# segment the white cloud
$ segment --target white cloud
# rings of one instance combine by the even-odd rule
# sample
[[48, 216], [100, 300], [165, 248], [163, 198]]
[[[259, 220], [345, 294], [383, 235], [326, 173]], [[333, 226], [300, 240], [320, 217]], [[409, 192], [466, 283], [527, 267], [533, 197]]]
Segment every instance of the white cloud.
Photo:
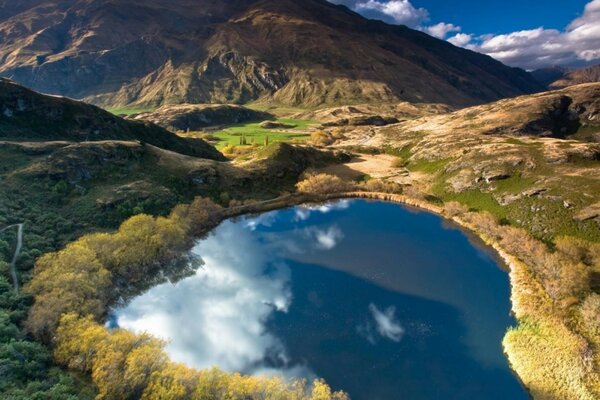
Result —
[[442, 22], [429, 26], [425, 25], [429, 18], [429, 12], [423, 8], [416, 7], [408, 0], [330, 0], [334, 3], [343, 4], [369, 18], [379, 19], [389, 23], [402, 24], [421, 30], [441, 39], [445, 39], [450, 33], [457, 32], [448, 39], [450, 43], [489, 55], [509, 65], [532, 69], [554, 65], [573, 65], [592, 62], [600, 59], [600, 0], [592, 0], [586, 6], [581, 16], [572, 21], [564, 30], [548, 29], [540, 27], [502, 34], [489, 34], [478, 36], [462, 31], [461, 27], [450, 23]]
[[570, 23], [563, 31], [541, 27], [504, 34], [496, 35], [486, 35], [476, 38], [457, 35], [449, 39], [451, 43], [487, 54], [509, 65], [532, 69], [553, 65], [571, 65], [583, 62], [589, 62], [600, 59], [600, 0], [593, 0], [587, 4], [582, 15]]
[[330, 0], [332, 3], [343, 4], [369, 18], [382, 20], [389, 23], [400, 24], [406, 25], [411, 27], [415, 27], [428, 20], [429, 14], [426, 9], [414, 7], [409, 0]]
[[449, 38], [448, 41], [456, 46], [464, 47], [465, 46], [469, 43], [470, 43], [472, 39], [472, 35], [461, 33], [459, 33]]
[[454, 32], [460, 32], [462, 27], [449, 23], [440, 22], [440, 23], [430, 26], [424, 28], [423, 30], [431, 35], [440, 39], [445, 39], [449, 33]]
[[369, 310], [375, 322], [377, 332], [383, 337], [398, 343], [402, 338], [404, 334], [404, 330], [395, 317], [395, 307], [389, 307], [383, 311], [380, 311], [372, 302], [369, 306]]
[[356, 7], [357, 11], [368, 11], [372, 10], [380, 12], [391, 17], [396, 23], [410, 26], [414, 26], [428, 19], [429, 13], [423, 8], [416, 8], [407, 0], [392, 0], [387, 2], [374, 0], [367, 0], [369, 1], [357, 3]]

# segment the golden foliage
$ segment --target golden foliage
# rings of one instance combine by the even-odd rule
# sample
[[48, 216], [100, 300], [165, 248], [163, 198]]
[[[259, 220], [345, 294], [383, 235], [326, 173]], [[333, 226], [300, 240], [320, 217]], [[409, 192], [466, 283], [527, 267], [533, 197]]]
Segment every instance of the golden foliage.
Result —
[[160, 264], [175, 257], [189, 245], [188, 235], [203, 232], [218, 223], [223, 217], [222, 209], [209, 200], [197, 199], [190, 205], [176, 207], [168, 218], [138, 215], [123, 223], [118, 232], [88, 235], [68, 246], [64, 250], [41, 257], [36, 264], [34, 276], [26, 290], [36, 297], [26, 325], [33, 334], [53, 344], [55, 361], [74, 370], [90, 374], [98, 390], [98, 399], [114, 400], [131, 399], [160, 400], [185, 399], [249, 399], [297, 400], [320, 399], [346, 400], [345, 393], [334, 393], [323, 381], [316, 382], [312, 389], [303, 381], [286, 381], [280, 378], [254, 377], [226, 373], [217, 369], [197, 371], [169, 361], [162, 342], [146, 334], [137, 334], [121, 329], [110, 331], [98, 322], [105, 313], [108, 305], [117, 294], [110, 290], [116, 281], [135, 287], [147, 274], [151, 275]]
[[322, 380], [315, 381], [311, 387], [303, 380], [287, 381], [279, 377], [254, 377], [233, 373], [227, 373], [215, 368], [199, 371], [168, 361], [164, 348], [164, 343], [145, 334], [139, 335], [120, 329], [111, 332], [96, 322], [91, 316], [82, 318], [72, 313], [64, 315], [56, 334], [55, 357], [57, 361], [74, 369], [91, 374], [94, 382], [98, 388], [98, 399], [128, 399], [161, 400], [190, 399], [270, 399], [293, 400], [347, 400], [347, 395], [342, 392], [335, 392]]
[[171, 213], [170, 218], [174, 220], [184, 221], [188, 228], [188, 231], [193, 235], [198, 235], [206, 232], [216, 226], [223, 219], [223, 207], [215, 203], [210, 199], [198, 197], [189, 205], [178, 205]]
[[46, 254], [37, 261], [34, 271], [34, 277], [26, 288], [27, 292], [35, 296], [35, 302], [30, 311], [26, 326], [31, 333], [38, 337], [48, 339], [56, 328], [62, 314], [75, 310], [80, 313], [97, 317], [101, 316], [105, 309], [111, 282], [111, 274], [98, 260], [94, 251], [84, 243], [79, 241], [69, 245], [63, 250], [59, 252]]
[[322, 174], [311, 175], [296, 185], [298, 191], [305, 193], [316, 194], [325, 194], [346, 192], [353, 189], [353, 185], [351, 183], [347, 182], [336, 176], [322, 173]]
[[600, 336], [600, 294], [592, 293], [588, 296], [587, 296], [580, 308], [580, 312], [585, 326], [591, 335], [596, 336]]

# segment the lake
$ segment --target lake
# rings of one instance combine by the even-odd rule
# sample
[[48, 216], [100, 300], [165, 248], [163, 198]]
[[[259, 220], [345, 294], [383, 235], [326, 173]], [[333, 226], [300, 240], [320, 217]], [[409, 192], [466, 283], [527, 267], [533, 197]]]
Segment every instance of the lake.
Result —
[[224, 222], [210, 235], [196, 244], [192, 251], [205, 262], [195, 275], [178, 282], [158, 285], [112, 313], [111, 324], [139, 332], [146, 331], [169, 341], [167, 350], [173, 360], [198, 368], [217, 367], [249, 374], [277, 374], [287, 377], [322, 377], [335, 389], [346, 390], [354, 400], [407, 399], [527, 399], [528, 395], [510, 369], [500, 345], [506, 330], [516, 323], [510, 315], [510, 291], [508, 276], [492, 253], [463, 231], [435, 215], [390, 203], [355, 200], [346, 200], [318, 206], [302, 206]]

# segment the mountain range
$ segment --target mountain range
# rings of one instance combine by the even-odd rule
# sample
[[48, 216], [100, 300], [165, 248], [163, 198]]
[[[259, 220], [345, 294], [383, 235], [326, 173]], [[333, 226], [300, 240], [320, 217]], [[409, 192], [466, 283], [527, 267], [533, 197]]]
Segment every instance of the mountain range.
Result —
[[555, 66], [539, 69], [531, 72], [532, 76], [541, 84], [548, 89], [561, 89], [570, 86], [587, 83], [600, 82], [600, 64], [577, 69]]
[[324, 0], [126, 0], [0, 0], [0, 74], [41, 92], [63, 95], [104, 106], [155, 106], [184, 103], [245, 103], [259, 101], [306, 107], [341, 104], [396, 102], [400, 101], [442, 103], [457, 107], [468, 106], [543, 90], [542, 86], [524, 70], [508, 67], [490, 57], [457, 47], [419, 31], [367, 19], [343, 6], [332, 4]]

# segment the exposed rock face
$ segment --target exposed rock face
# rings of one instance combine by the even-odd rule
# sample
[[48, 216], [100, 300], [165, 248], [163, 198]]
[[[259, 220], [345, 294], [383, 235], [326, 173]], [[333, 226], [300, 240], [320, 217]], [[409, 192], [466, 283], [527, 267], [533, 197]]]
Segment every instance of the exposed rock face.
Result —
[[161, 107], [153, 112], [143, 113], [132, 116], [133, 119], [148, 121], [156, 124], [172, 131], [185, 131], [189, 130], [193, 131], [215, 126], [234, 124], [252, 121], [260, 121], [272, 117], [270, 114], [235, 105], [202, 105], [182, 104], [180, 105], [169, 105]]
[[541, 86], [525, 71], [507, 67], [489, 57], [456, 47], [418, 31], [368, 20], [342, 6], [334, 5], [324, 0], [56, 0], [0, 1], [0, 73], [40, 91], [88, 100], [101, 105], [122, 106], [131, 104], [158, 105], [182, 103], [241, 103], [261, 99], [292, 105], [316, 106], [326, 104], [411, 101], [445, 103], [460, 107], [541, 90]]
[[97, 107], [64, 98], [42, 95], [0, 77], [0, 138], [14, 140], [57, 141], [56, 140], [80, 142], [111, 140], [134, 140], [188, 155], [224, 161], [225, 157], [212, 146], [199, 139], [187, 139], [181, 138], [166, 130], [151, 123], [135, 121], [127, 121], [113, 115]]

